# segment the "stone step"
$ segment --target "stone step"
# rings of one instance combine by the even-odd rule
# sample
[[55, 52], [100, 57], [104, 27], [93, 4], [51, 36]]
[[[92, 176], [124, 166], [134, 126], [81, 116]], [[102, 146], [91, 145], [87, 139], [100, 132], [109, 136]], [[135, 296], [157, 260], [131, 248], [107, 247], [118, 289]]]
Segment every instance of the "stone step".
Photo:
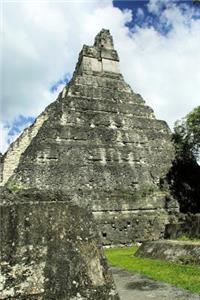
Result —
[[130, 86], [122, 79], [110, 78], [99, 76], [84, 75], [84, 76], [77, 75], [74, 79], [72, 83], [77, 85], [85, 85], [91, 87], [110, 88], [114, 88], [119, 90], [128, 92], [133, 93], [133, 92]]
[[77, 85], [73, 85], [69, 86], [68, 91], [68, 95], [71, 96], [90, 97], [94, 98], [95, 99], [111, 99], [122, 100], [125, 102], [132, 101], [136, 103], [140, 104], [144, 103], [144, 101], [140, 95], [132, 93], [128, 91], [122, 91], [115, 87], [111, 88], [107, 88], [95, 87], [87, 85], [83, 85], [75, 84]]
[[153, 112], [149, 107], [141, 105], [137, 105], [131, 102], [132, 103], [121, 104], [123, 103], [116, 103], [113, 101], [99, 101], [95, 99], [87, 98], [80, 99], [80, 97], [76, 97], [72, 99], [68, 99], [68, 103], [64, 104], [63, 103], [63, 108], [68, 109], [72, 109], [78, 112], [84, 112], [88, 111], [92, 113], [92, 111], [98, 113], [102, 113], [102, 118], [104, 113], [109, 113], [111, 116], [115, 114], [119, 114], [122, 118], [125, 114], [126, 115], [130, 117], [138, 117], [150, 119], [155, 119]]

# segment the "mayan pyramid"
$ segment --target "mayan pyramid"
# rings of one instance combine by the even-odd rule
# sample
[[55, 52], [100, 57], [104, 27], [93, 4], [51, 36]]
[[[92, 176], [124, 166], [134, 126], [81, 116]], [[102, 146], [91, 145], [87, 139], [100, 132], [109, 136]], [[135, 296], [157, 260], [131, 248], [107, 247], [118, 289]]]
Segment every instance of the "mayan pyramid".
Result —
[[83, 206], [88, 206], [93, 212], [99, 226], [104, 244], [126, 244], [136, 240], [154, 239], [162, 236], [168, 219], [167, 203], [168, 199], [167, 192], [160, 189], [160, 184], [170, 168], [173, 157], [173, 149], [170, 139], [170, 131], [166, 122], [155, 119], [152, 109], [146, 105], [141, 96], [133, 92], [131, 88], [124, 80], [119, 68], [119, 58], [113, 44], [113, 40], [109, 30], [104, 29], [95, 37], [94, 46], [83, 46], [72, 79], [65, 87], [56, 100], [38, 117], [33, 125], [25, 130], [22, 134], [10, 147], [3, 159], [2, 185], [6, 185], [10, 188], [21, 189], [38, 188], [42, 190], [61, 190], [65, 193], [67, 201]]

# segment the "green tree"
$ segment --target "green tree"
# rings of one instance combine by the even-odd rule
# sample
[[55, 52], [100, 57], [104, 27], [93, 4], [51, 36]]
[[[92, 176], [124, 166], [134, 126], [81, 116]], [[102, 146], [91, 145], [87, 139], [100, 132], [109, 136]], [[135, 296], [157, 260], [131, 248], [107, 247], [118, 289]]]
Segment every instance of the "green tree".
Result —
[[181, 159], [199, 159], [200, 151], [200, 106], [198, 106], [184, 118], [180, 121], [177, 121], [175, 124], [173, 138], [175, 145], [176, 151], [176, 155]]
[[174, 196], [179, 202], [181, 211], [185, 213], [191, 212], [192, 213], [200, 213], [200, 148], [200, 106], [198, 106], [183, 119], [175, 123], [173, 138], [174, 143], [176, 152], [175, 161], [174, 159], [173, 165], [168, 175], [168, 181], [170, 185], [171, 190]]

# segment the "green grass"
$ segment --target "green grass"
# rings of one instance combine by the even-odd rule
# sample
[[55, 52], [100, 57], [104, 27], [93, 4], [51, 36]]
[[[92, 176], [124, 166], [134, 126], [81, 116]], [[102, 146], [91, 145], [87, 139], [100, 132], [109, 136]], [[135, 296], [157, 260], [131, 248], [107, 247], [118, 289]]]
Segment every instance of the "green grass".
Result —
[[133, 256], [137, 249], [137, 247], [131, 247], [129, 248], [117, 248], [105, 249], [105, 254], [107, 258], [110, 265], [113, 266], [122, 268], [132, 272], [136, 272], [149, 277], [153, 279], [169, 283], [177, 287], [183, 288], [188, 290], [192, 292], [200, 293], [200, 267], [193, 265], [185, 265], [158, 260], [152, 259], [135, 257]]
[[183, 235], [183, 236], [178, 237], [177, 240], [180, 241], [184, 241], [194, 243], [200, 243], [200, 239], [193, 238], [189, 238], [189, 237]]

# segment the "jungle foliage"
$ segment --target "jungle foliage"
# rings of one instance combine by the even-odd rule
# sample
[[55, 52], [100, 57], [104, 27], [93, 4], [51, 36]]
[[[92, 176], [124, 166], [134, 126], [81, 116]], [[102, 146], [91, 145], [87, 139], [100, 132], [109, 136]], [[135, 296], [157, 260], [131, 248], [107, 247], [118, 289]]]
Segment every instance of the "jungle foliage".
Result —
[[198, 106], [183, 119], [175, 123], [173, 138], [176, 153], [174, 162], [172, 167], [168, 175], [168, 180], [173, 194], [175, 198], [179, 201], [181, 212], [186, 213], [190, 212], [193, 213], [200, 213], [200, 146], [200, 106]]

